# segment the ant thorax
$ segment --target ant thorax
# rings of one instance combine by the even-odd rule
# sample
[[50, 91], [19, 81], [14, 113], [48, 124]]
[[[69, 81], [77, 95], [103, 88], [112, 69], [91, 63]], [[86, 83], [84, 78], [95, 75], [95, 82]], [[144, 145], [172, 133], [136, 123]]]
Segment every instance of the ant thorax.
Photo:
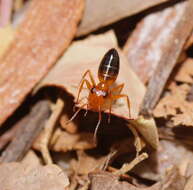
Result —
[[95, 93], [97, 96], [101, 96], [106, 97], [108, 93], [107, 92], [107, 91], [102, 90], [98, 89], [95, 87], [94, 86], [91, 90], [91, 93]]

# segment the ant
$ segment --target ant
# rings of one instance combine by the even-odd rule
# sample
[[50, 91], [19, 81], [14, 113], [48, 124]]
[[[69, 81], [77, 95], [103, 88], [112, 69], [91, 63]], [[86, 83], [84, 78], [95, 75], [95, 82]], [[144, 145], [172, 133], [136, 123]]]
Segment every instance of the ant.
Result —
[[[101, 112], [107, 109], [109, 109], [109, 117], [108, 122], [110, 122], [110, 118], [112, 106], [113, 102], [120, 98], [126, 98], [127, 103], [129, 111], [129, 118], [131, 118], [130, 107], [130, 102], [128, 96], [125, 94], [120, 94], [124, 86], [124, 83], [119, 85], [115, 87], [112, 87], [116, 80], [119, 72], [119, 57], [118, 53], [116, 49], [112, 48], [105, 54], [100, 64], [98, 71], [98, 76], [99, 82], [97, 85], [94, 79], [90, 70], [88, 70], [84, 73], [80, 82], [77, 99], [75, 105], [78, 104], [80, 94], [83, 89], [85, 83], [89, 91], [89, 94], [87, 98], [87, 103], [82, 105], [75, 113], [70, 120], [71, 121], [75, 118], [79, 111], [86, 106], [87, 106], [85, 116], [87, 113], [88, 109], [99, 113], [99, 117], [98, 122], [95, 129], [94, 136], [95, 141], [96, 139], [96, 134], [101, 121]], [[88, 75], [90, 79], [90, 81], [84, 78]], [[114, 94], [117, 93], [119, 94]]]

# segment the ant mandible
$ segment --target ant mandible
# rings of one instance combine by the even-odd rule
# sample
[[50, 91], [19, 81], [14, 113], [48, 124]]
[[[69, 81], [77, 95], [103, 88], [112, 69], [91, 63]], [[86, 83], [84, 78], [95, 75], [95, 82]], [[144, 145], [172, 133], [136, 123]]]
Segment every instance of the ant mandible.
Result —
[[[119, 72], [119, 57], [118, 53], [116, 49], [112, 48], [105, 54], [100, 64], [98, 71], [98, 76], [99, 82], [97, 85], [94, 79], [90, 70], [88, 70], [84, 73], [80, 82], [77, 99], [75, 104], [79, 104], [79, 98], [80, 94], [83, 89], [85, 83], [89, 91], [89, 94], [87, 98], [87, 103], [82, 105], [76, 112], [70, 120], [71, 121], [75, 118], [79, 111], [86, 106], [86, 110], [91, 110], [99, 113], [99, 117], [98, 122], [95, 129], [94, 136], [95, 141], [96, 139], [96, 134], [101, 121], [101, 112], [105, 110], [109, 109], [109, 117], [108, 122], [110, 122], [110, 118], [112, 106], [113, 102], [120, 98], [126, 98], [127, 104], [129, 111], [129, 118], [131, 118], [130, 107], [130, 102], [128, 96], [125, 94], [120, 94], [124, 86], [124, 83], [119, 85], [115, 87], [112, 87], [116, 80]], [[90, 79], [90, 81], [84, 78], [88, 75]], [[117, 94], [114, 93], [116, 92]]]

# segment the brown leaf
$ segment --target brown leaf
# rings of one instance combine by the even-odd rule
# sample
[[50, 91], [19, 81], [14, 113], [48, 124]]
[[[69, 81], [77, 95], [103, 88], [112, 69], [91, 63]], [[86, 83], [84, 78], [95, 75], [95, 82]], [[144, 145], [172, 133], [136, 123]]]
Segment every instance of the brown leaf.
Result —
[[59, 167], [55, 165], [39, 166], [34, 167], [30, 165], [27, 165], [19, 163], [7, 163], [9, 164], [4, 164], [0, 165], [0, 180], [1, 188], [5, 189], [24, 190], [28, 189], [29, 190], [62, 190], [66, 189], [64, 188], [69, 185], [69, 181], [67, 177]]
[[[160, 140], [160, 145], [157, 151], [153, 151], [149, 153], [149, 158], [145, 160], [136, 166], [132, 171], [134, 173], [142, 178], [158, 181], [165, 176], [166, 176], [166, 172], [171, 168], [175, 167], [179, 174], [177, 175], [184, 176], [188, 176], [192, 175], [192, 169], [189, 173], [189, 165], [192, 159], [193, 153], [187, 148], [180, 141], [172, 140], [174, 141], [166, 140]], [[188, 170], [188, 175], [187, 173]]]
[[137, 13], [151, 7], [164, 2], [168, 0], [144, 0], [142, 3], [140, 0], [130, 1], [126, 0], [122, 0], [120, 4], [120, 2], [115, 0], [111, 0], [111, 2], [108, 1], [110, 0], [87, 0], [86, 3], [86, 8], [83, 19], [80, 26], [78, 30], [78, 34], [76, 35], [82, 35], [88, 33], [97, 29], [100, 27], [104, 26], [117, 21], [123, 18]]
[[25, 156], [22, 160], [22, 164], [27, 165], [25, 166], [30, 165], [31, 167], [35, 167], [34, 168], [41, 165], [41, 163], [40, 159], [36, 154], [34, 151], [30, 150]]
[[158, 134], [157, 127], [153, 118], [147, 119], [146, 120], [143, 116], [139, 116], [139, 118], [136, 118], [138, 119], [132, 121], [131, 119], [130, 123], [133, 124], [131, 125], [137, 129], [137, 130], [144, 138], [153, 148], [158, 149], [159, 143], [159, 138]]
[[[55, 86], [62, 87], [75, 97], [77, 96], [78, 86], [80, 82], [82, 76], [84, 72], [88, 69], [90, 69], [96, 81], [97, 77], [98, 67], [101, 60], [107, 50], [113, 47], [117, 47], [115, 36], [112, 32], [108, 32], [108, 33], [87, 38], [87, 39], [74, 42], [52, 70], [41, 83], [39, 87], [46, 86]], [[121, 66], [120, 64], [120, 72], [117, 80], [117, 84], [124, 83], [125, 85], [123, 90], [123, 94], [127, 94], [129, 96], [131, 104], [131, 114], [132, 118], [136, 118], [138, 114], [140, 104], [142, 100], [143, 96], [145, 92], [145, 88], [138, 78], [133, 72], [130, 68], [123, 54], [120, 53]], [[112, 109], [112, 114], [125, 118], [129, 118], [129, 114], [127, 105], [124, 99], [120, 99]], [[80, 99], [88, 96], [87, 90], [83, 90], [81, 94]], [[82, 105], [84, 102], [82, 100]], [[105, 111], [108, 112], [108, 110]]]
[[89, 177], [91, 181], [91, 190], [99, 190], [103, 189], [104, 190], [110, 190], [108, 189], [115, 190], [160, 190], [160, 184], [157, 184], [148, 188], [139, 188], [129, 183], [123, 181], [119, 181], [118, 176], [116, 176], [110, 173], [106, 172], [94, 172], [89, 174]]
[[181, 125], [192, 126], [193, 122], [193, 103], [189, 101], [186, 100], [186, 97], [188, 93], [190, 90], [190, 86], [186, 84], [178, 85], [178, 86], [174, 83], [173, 83], [169, 86], [170, 92], [170, 93], [166, 95], [160, 101], [153, 112], [155, 117], [163, 117], [167, 118], [169, 116], [171, 117], [171, 121], [173, 121], [174, 125]]
[[181, 18], [183, 13], [186, 9], [187, 2], [181, 2], [168, 8], [165, 8], [159, 11], [149, 14], [138, 24], [136, 29], [133, 32], [131, 36], [128, 40], [124, 48], [124, 51], [127, 56], [128, 60], [134, 70], [143, 82], [146, 83], [152, 75], [157, 65], [161, 59], [165, 52], [164, 50], [167, 45], [170, 38], [176, 30], [176, 26]]
[[192, 85], [193, 81], [193, 59], [189, 58], [187, 60], [183, 62], [178, 71], [175, 75], [175, 78], [173, 78], [177, 81], [185, 83], [191, 83]]
[[73, 122], [71, 122], [67, 124], [68, 120], [69, 122], [69, 116], [68, 118], [67, 114], [63, 114], [60, 118], [60, 123], [61, 127], [67, 131], [67, 132], [72, 133], [76, 133], [78, 130], [78, 126]]
[[188, 180], [188, 181], [185, 186], [184, 190], [189, 190], [193, 189], [193, 176], [191, 176]]
[[10, 47], [0, 61], [0, 74], [1, 78], [0, 83], [0, 124], [2, 124], [15, 110], [21, 103], [25, 97], [42, 77], [47, 73], [50, 68], [61, 54], [68, 46], [72, 39], [76, 31], [77, 24], [81, 18], [83, 7], [83, 0], [70, 0], [72, 1], [64, 0], [33, 0], [24, 20], [22, 22], [17, 32], [14, 40]]
[[14, 34], [15, 32], [11, 25], [8, 25], [2, 28], [0, 28], [0, 42], [1, 40], [0, 47], [0, 58], [3, 54], [7, 49], [14, 37]]
[[[65, 152], [73, 150], [82, 150], [94, 148], [97, 145], [94, 143], [93, 134], [91, 133], [83, 133], [71, 134], [61, 130], [62, 129], [57, 129], [53, 135], [50, 143], [50, 149], [57, 152]], [[33, 145], [34, 148], [38, 150], [40, 150], [41, 144], [41, 136], [44, 134], [42, 133], [38, 138]]]
[[78, 161], [73, 161], [72, 164], [73, 170], [77, 172], [75, 173], [82, 175], [86, 175], [91, 172], [98, 169], [102, 169], [104, 165], [108, 158], [108, 155], [91, 155], [87, 154], [83, 151], [79, 151], [77, 152], [78, 156]]
[[180, 190], [184, 189], [185, 181], [185, 177], [181, 176], [178, 169], [175, 167], [172, 168], [168, 170], [166, 175], [165, 178], [162, 179], [161, 183], [162, 185], [160, 189], [163, 190]]
[[140, 114], [145, 115], [151, 115], [163, 91], [167, 81], [177, 62], [179, 58], [180, 54], [183, 50], [183, 48], [187, 39], [192, 32], [193, 28], [192, 16], [193, 6], [193, 1], [191, 0], [185, 2], [185, 8], [182, 12], [180, 18], [175, 26], [174, 25], [175, 28], [169, 38], [167, 44], [163, 50], [164, 52], [154, 72], [148, 85], [146, 93], [144, 97], [140, 111]]

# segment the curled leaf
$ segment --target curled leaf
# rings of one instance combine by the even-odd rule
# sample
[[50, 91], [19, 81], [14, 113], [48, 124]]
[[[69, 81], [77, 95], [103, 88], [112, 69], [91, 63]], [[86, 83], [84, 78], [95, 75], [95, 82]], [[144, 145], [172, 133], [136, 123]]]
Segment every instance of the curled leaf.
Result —
[[159, 141], [158, 132], [156, 125], [156, 124], [153, 118], [147, 119], [146, 119], [142, 116], [138, 116], [140, 117], [135, 120], [131, 120], [130, 122], [144, 138], [153, 148], [157, 149], [159, 145]]
[[[90, 69], [95, 79], [98, 83], [98, 78], [97, 76], [99, 64], [104, 55], [109, 49], [113, 47], [117, 48], [116, 38], [113, 32], [109, 32], [105, 34], [88, 37], [87, 39], [74, 42], [47, 76], [43, 80], [39, 85], [38, 89], [44, 86], [55, 86], [63, 88], [72, 95], [76, 98], [78, 90], [78, 86], [82, 77], [86, 70]], [[116, 84], [125, 83], [122, 93], [128, 95], [131, 103], [131, 114], [132, 118], [136, 118], [138, 114], [139, 110], [139, 106], [142, 101], [145, 92], [145, 88], [133, 71], [131, 69], [126, 59], [123, 54], [119, 50], [120, 62], [120, 69]], [[130, 119], [127, 104], [124, 98], [123, 98], [116, 102], [112, 110], [112, 114], [123, 118]], [[88, 95], [88, 90], [84, 89], [81, 93], [80, 98], [82, 100], [81, 104], [84, 104]], [[109, 109], [104, 111], [109, 112]]]
[[33, 167], [33, 166], [17, 163], [8, 163], [0, 165], [0, 183], [2, 188], [3, 186], [3, 189], [26, 190], [26, 189], [31, 190], [53, 190], [55, 189], [60, 190], [64, 190], [67, 185], [69, 185], [69, 181], [67, 177], [59, 167], [55, 165], [39, 166]]

